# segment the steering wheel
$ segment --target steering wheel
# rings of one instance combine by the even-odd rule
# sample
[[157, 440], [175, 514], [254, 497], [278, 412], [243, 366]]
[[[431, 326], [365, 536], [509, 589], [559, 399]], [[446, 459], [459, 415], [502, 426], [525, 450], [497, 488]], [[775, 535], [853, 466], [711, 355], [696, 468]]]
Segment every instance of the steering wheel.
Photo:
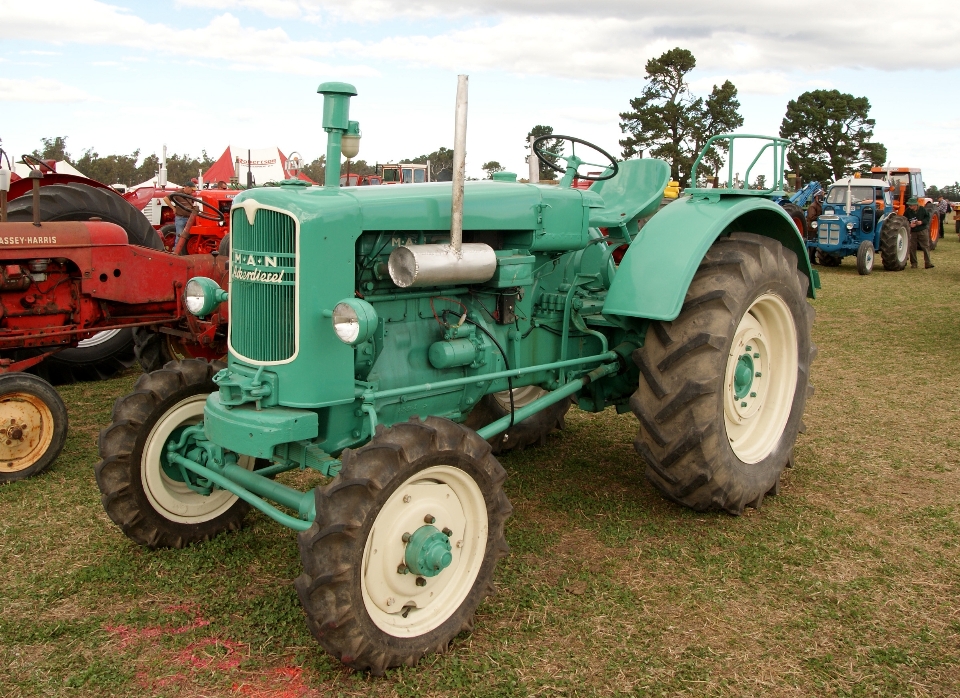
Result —
[[[176, 192], [169, 195], [170, 200], [178, 205], [181, 209], [193, 209], [195, 204], [200, 204], [201, 208], [196, 215], [200, 218], [220, 223], [225, 220], [223, 213], [216, 207], [196, 197], [190, 196], [181, 192]], [[212, 210], [212, 214], [204, 211], [205, 208]]]
[[[560, 135], [549, 134], [540, 137], [535, 140], [532, 147], [534, 152], [540, 161], [552, 169], [566, 175], [572, 166], [573, 170], [573, 179], [581, 179], [591, 181], [602, 181], [610, 179], [618, 174], [619, 166], [616, 160], [600, 147], [579, 138]], [[575, 146], [578, 143], [598, 152], [608, 159], [609, 164], [598, 164], [584, 161], [575, 155]], [[562, 140], [571, 142], [571, 155], [565, 155], [545, 150], [541, 145], [548, 140]], [[604, 170], [612, 168], [610, 174], [599, 176], [580, 175], [576, 170], [583, 164], [601, 168]], [[566, 167], [561, 167], [550, 160], [547, 156], [564, 160]]]
[[31, 155], [23, 154], [20, 160], [32, 170], [38, 170], [42, 173], [44, 169], [49, 173], [53, 173], [56, 171], [51, 166], [42, 160]]

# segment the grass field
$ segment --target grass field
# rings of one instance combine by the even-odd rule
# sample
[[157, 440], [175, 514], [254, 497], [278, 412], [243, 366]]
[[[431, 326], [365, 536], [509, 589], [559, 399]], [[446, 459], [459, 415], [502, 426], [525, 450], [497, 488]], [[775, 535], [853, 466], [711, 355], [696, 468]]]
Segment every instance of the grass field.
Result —
[[545, 447], [506, 456], [507, 491], [516, 509], [507, 529], [513, 553], [497, 569], [498, 594], [481, 606], [474, 634], [458, 638], [451, 652], [376, 679], [346, 670], [323, 653], [308, 633], [291, 580], [301, 571], [293, 533], [254, 513], [243, 531], [188, 550], [149, 552], [130, 543], [104, 513], [93, 477], [97, 433], [108, 421], [112, 401], [129, 390], [135, 376], [62, 389], [72, 421], [67, 447], [52, 469], [41, 477], [0, 488], [0, 696], [418, 696], [605, 696], [609, 695], [790, 696], [959, 695], [960, 683], [960, 360], [960, 244], [952, 231], [934, 254], [936, 269], [907, 271], [858, 277], [852, 257], [837, 269], [820, 268], [823, 283], [814, 333], [820, 352], [812, 372], [817, 391], [807, 406], [806, 427], [780, 494], [739, 518], [690, 512], [666, 502], [648, 485], [631, 444], [637, 427], [632, 415], [573, 413]]

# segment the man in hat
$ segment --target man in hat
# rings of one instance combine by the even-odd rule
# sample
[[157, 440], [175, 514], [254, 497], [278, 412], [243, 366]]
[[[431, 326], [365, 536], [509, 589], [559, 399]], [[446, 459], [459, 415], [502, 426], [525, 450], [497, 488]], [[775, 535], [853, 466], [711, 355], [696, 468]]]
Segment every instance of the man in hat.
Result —
[[819, 216], [822, 215], [823, 207], [824, 192], [818, 189], [807, 209], [806, 215], [807, 227], [809, 228], [811, 222], [818, 220]]
[[904, 215], [908, 222], [910, 230], [909, 256], [911, 269], [918, 267], [917, 251], [918, 246], [923, 252], [925, 263], [925, 268], [929, 269], [934, 267], [930, 260], [929, 249], [930, 245], [929, 232], [930, 215], [926, 208], [919, 206], [917, 198], [913, 197], [907, 201], [907, 205]]
[[[193, 208], [188, 208], [179, 204], [175, 201], [172, 201], [169, 195], [164, 198], [164, 203], [173, 208], [175, 216], [176, 239], [174, 245], [175, 250], [190, 217], [194, 212]], [[182, 187], [179, 192], [191, 197], [195, 196], [196, 190], [195, 184], [191, 181]]]

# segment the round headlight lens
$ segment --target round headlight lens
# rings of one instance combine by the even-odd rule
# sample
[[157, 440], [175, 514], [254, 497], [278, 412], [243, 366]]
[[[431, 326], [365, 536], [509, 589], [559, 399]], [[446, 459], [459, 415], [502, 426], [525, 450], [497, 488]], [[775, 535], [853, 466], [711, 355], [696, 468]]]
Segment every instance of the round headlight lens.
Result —
[[346, 303], [341, 302], [335, 306], [332, 319], [335, 331], [339, 339], [344, 343], [351, 344], [357, 340], [360, 332], [360, 323], [358, 315], [355, 309]]
[[818, 222], [816, 221], [811, 221], [810, 226], [810, 228], [816, 230], [818, 227]]
[[188, 281], [185, 289], [184, 300], [187, 310], [192, 314], [197, 315], [201, 313], [205, 305], [205, 294], [203, 286], [195, 278]]
[[846, 228], [848, 231], [852, 231], [854, 228], [854, 224], [853, 222], [849, 222], [846, 224]]

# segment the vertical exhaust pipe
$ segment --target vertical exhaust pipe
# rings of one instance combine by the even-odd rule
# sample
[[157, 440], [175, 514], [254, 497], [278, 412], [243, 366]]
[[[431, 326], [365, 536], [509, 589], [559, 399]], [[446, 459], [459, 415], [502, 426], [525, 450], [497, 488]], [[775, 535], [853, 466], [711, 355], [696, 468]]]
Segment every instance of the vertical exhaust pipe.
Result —
[[463, 205], [465, 170], [465, 157], [468, 99], [468, 75], [458, 75], [458, 84], [456, 97], [455, 120], [455, 130], [453, 160], [451, 226], [450, 247], [458, 257], [462, 257]]
[[432, 244], [401, 246], [391, 252], [388, 263], [388, 270], [393, 282], [400, 288], [484, 283], [492, 278], [497, 266], [496, 254], [491, 246], [481, 243], [463, 243], [463, 224], [468, 76], [459, 74], [456, 104], [451, 209], [450, 244]]
[[530, 152], [527, 159], [528, 163], [528, 179], [529, 183], [539, 183], [539, 160], [536, 155], [533, 148], [533, 144], [536, 139], [532, 134], [529, 138], [529, 142]]

